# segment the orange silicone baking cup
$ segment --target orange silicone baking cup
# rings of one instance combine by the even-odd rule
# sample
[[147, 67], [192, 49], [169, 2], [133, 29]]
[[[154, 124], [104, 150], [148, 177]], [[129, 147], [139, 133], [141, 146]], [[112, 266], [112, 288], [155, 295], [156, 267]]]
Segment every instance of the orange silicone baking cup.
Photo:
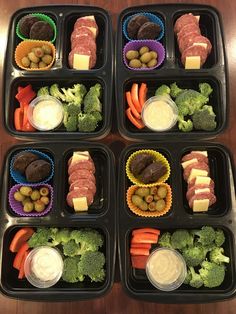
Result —
[[[52, 43], [48, 41], [34, 40], [26, 40], [28, 41], [23, 41], [16, 47], [15, 54], [15, 61], [19, 68], [29, 71], [42, 71], [49, 70], [52, 66], [55, 60], [56, 51], [55, 47]], [[21, 61], [23, 57], [27, 56], [30, 51], [34, 48], [40, 47], [43, 45], [49, 45], [52, 50], [52, 61], [47, 67], [41, 68], [27, 68], [23, 66]]]
[[135, 214], [142, 217], [159, 217], [164, 215], [170, 210], [172, 203], [172, 193], [171, 188], [168, 184], [164, 183], [154, 185], [157, 187], [164, 186], [167, 188], [167, 194], [165, 199], [166, 203], [166, 204], [165, 208], [161, 211], [144, 211], [140, 209], [135, 205], [132, 202], [132, 196], [139, 187], [140, 189], [140, 186], [134, 185], [130, 186], [127, 191], [126, 196], [127, 203], [130, 210]]

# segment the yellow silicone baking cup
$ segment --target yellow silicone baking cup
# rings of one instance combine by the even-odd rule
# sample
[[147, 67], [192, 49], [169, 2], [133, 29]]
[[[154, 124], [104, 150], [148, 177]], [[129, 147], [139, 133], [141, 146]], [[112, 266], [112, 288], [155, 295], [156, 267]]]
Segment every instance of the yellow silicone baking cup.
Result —
[[[170, 167], [169, 163], [165, 157], [163, 155], [156, 151], [152, 150], [139, 150], [130, 155], [126, 163], [126, 173], [130, 181], [135, 184], [139, 186], [146, 187], [151, 187], [156, 185], [157, 184], [164, 182], [169, 178], [170, 174]], [[166, 167], [166, 173], [155, 182], [147, 184], [143, 183], [138, 177], [136, 177], [131, 173], [130, 168], [130, 164], [134, 157], [142, 153], [147, 153], [153, 156], [154, 160], [163, 163]]]
[[[26, 40], [28, 41], [23, 41], [16, 47], [15, 54], [15, 61], [19, 68], [29, 71], [42, 71], [49, 70], [52, 66], [55, 60], [56, 52], [55, 46], [50, 42], [49, 41], [33, 40]], [[49, 45], [52, 50], [52, 61], [47, 67], [41, 68], [27, 68], [23, 66], [21, 61], [23, 57], [27, 56], [30, 51], [34, 48], [40, 47], [43, 45]]]
[[165, 199], [166, 203], [166, 204], [165, 208], [161, 211], [144, 211], [140, 209], [135, 205], [132, 202], [132, 196], [139, 187], [140, 189], [140, 186], [134, 185], [130, 186], [128, 190], [127, 189], [126, 198], [127, 204], [130, 210], [135, 214], [142, 217], [159, 217], [164, 215], [170, 210], [172, 203], [172, 192], [171, 188], [168, 184], [164, 183], [159, 183], [161, 184], [156, 184], [155, 187], [165, 186], [167, 189], [167, 194]]

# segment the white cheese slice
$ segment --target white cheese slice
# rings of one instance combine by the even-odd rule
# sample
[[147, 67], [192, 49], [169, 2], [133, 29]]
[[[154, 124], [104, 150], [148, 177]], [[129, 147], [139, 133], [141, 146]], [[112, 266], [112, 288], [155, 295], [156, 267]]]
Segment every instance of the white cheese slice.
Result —
[[209, 199], [203, 199], [201, 200], [194, 200], [193, 205], [193, 211], [196, 212], [203, 212], [208, 211], [209, 205]]
[[200, 176], [196, 176], [195, 185], [202, 184], [204, 184], [209, 186], [210, 184], [211, 178], [206, 176], [207, 177]]
[[77, 212], [83, 211], [87, 211], [88, 209], [87, 198], [85, 197], [80, 197], [78, 198], [74, 198], [72, 199], [73, 203], [74, 210]]
[[95, 20], [95, 19], [94, 15], [89, 15], [91, 16], [86, 16], [82, 18], [87, 19], [88, 19], [96, 21]]
[[201, 46], [205, 48], [206, 49], [207, 48], [207, 44], [205, 43], [193, 43], [193, 46]]
[[189, 165], [193, 163], [198, 162], [197, 158], [193, 158], [193, 159], [183, 162], [181, 164], [184, 169]]
[[91, 30], [94, 35], [95, 38], [97, 35], [97, 29], [93, 27], [91, 27], [85, 26], [90, 30], [90, 32]]
[[78, 161], [85, 160], [89, 160], [89, 155], [81, 154], [77, 152], [78, 153], [73, 153], [71, 164], [71, 165], [76, 162]]
[[208, 157], [208, 155], [207, 151], [191, 151], [191, 153], [196, 153], [201, 154], [207, 157]]
[[210, 193], [210, 189], [208, 188], [204, 188], [200, 189], [196, 189], [195, 191], [195, 194], [206, 193]]
[[195, 17], [198, 21], [199, 23], [200, 18], [199, 14], [198, 16], [195, 16]]
[[193, 178], [195, 178], [197, 176], [208, 176], [208, 172], [205, 170], [197, 169], [193, 168], [190, 173], [188, 180], [189, 183]]
[[79, 70], [88, 70], [89, 68], [90, 56], [77, 54], [74, 54], [73, 63], [73, 68]]
[[185, 69], [200, 69], [201, 65], [201, 57], [199, 56], [193, 56], [189, 57], [186, 57], [185, 64]]

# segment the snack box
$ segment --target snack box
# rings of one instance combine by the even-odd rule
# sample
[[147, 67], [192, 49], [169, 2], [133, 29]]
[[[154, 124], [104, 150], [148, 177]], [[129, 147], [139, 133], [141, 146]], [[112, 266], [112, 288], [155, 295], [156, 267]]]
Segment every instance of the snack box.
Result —
[[[214, 143], [179, 143], [178, 147], [172, 143], [160, 142], [149, 143], [135, 144], [130, 145], [123, 149], [120, 159], [119, 166], [118, 199], [119, 216], [118, 220], [122, 222], [118, 230], [118, 246], [121, 280], [124, 290], [130, 297], [150, 302], [169, 303], [198, 303], [218, 301], [229, 299], [235, 296], [236, 290], [235, 280], [236, 272], [235, 247], [235, 188], [233, 159], [227, 148], [220, 144]], [[183, 283], [177, 290], [166, 292], [157, 289], [149, 282], [144, 269], [136, 269], [131, 266], [131, 253], [130, 255], [131, 235], [133, 230], [141, 228], [152, 228], [159, 229], [161, 234], [166, 231], [172, 232], [178, 229], [199, 229], [203, 226], [211, 226], [215, 228], [223, 229], [226, 239], [223, 246], [225, 254], [230, 257], [230, 262], [226, 267], [226, 274], [223, 283], [219, 286], [215, 288], [210, 288], [202, 287], [197, 289]], [[127, 205], [126, 196], [127, 190], [132, 184], [128, 178], [126, 172], [126, 164], [129, 157], [135, 152], [141, 150], [153, 150], [157, 151], [166, 157], [170, 165], [170, 175], [167, 181], [172, 190], [172, 205], [169, 211], [164, 215], [160, 217], [141, 217], [132, 212]], [[195, 151], [207, 151], [210, 171], [210, 176], [215, 183], [215, 190], [216, 200], [215, 204], [210, 207], [207, 212], [193, 212], [189, 207], [186, 199], [187, 185], [183, 178], [183, 173], [181, 163], [181, 157], [194, 150]]]
[[[117, 26], [116, 45], [116, 72], [115, 77], [117, 106], [118, 128], [121, 135], [126, 138], [133, 141], [148, 140], [164, 140], [168, 136], [174, 140], [203, 139], [212, 138], [223, 131], [226, 128], [228, 119], [227, 115], [228, 109], [228, 81], [227, 68], [222, 21], [220, 14], [215, 8], [206, 5], [182, 4], [156, 4], [154, 5], [145, 5], [127, 8], [120, 13]], [[141, 83], [145, 83], [148, 89], [147, 94], [147, 99], [155, 95], [156, 88], [164, 84], [169, 85], [175, 82], [181, 89], [191, 89], [199, 91], [198, 87], [199, 83], [209, 83], [213, 90], [209, 98], [209, 105], [212, 105], [216, 117], [217, 127], [212, 131], [196, 130], [194, 129], [190, 132], [183, 132], [178, 129], [178, 122], [171, 130], [160, 132], [156, 132], [152, 131], [146, 127], [141, 129], [132, 124], [127, 117], [125, 112], [128, 107], [126, 96], [126, 92], [131, 91], [132, 83], [137, 83], [140, 89]], [[164, 36], [158, 41], [165, 47], [165, 60], [160, 66], [154, 69], [131, 69], [126, 66], [123, 59], [125, 57], [122, 52], [127, 43], [135, 43], [135, 41], [128, 41], [123, 28], [125, 27], [127, 19], [136, 14], [150, 13], [162, 20], [164, 27]], [[185, 70], [181, 62], [181, 58], [176, 37], [174, 31], [174, 23], [181, 15], [191, 13], [196, 16], [200, 16], [199, 25], [201, 34], [209, 39], [212, 45], [212, 49], [204, 64], [200, 69], [190, 70]], [[146, 46], [146, 42], [142, 45]]]
[[[99, 139], [104, 137], [109, 133], [111, 126], [111, 105], [112, 93], [113, 59], [112, 24], [108, 12], [98, 7], [74, 5], [54, 6], [38, 6], [21, 9], [15, 12], [11, 19], [9, 26], [7, 49], [5, 55], [5, 59], [3, 95], [4, 124], [7, 131], [12, 135], [20, 139], [38, 139], [38, 140], [54, 138], [62, 139], [66, 138], [75, 139]], [[67, 132], [63, 124], [55, 130], [49, 131], [23, 132], [16, 129], [14, 123], [14, 110], [19, 107], [19, 103], [15, 97], [18, 91], [19, 86], [24, 87], [30, 84], [36, 93], [42, 86], [50, 86], [53, 84], [58, 84], [60, 88], [73, 88], [73, 85], [79, 83], [85, 85], [87, 91], [97, 83], [101, 85], [101, 90], [100, 101], [102, 104], [102, 119], [94, 131], [90, 132], [85, 131]], [[55, 46], [55, 61], [49, 70], [28, 71], [19, 67], [16, 63], [14, 55], [18, 44], [27, 43], [27, 40], [23, 40], [16, 35], [16, 27], [21, 18], [32, 13], [43, 14], [52, 19], [55, 24], [56, 30], [56, 37], [52, 44]], [[71, 36], [75, 23], [77, 19], [86, 16], [94, 16], [98, 29], [98, 33], [96, 39], [96, 52], [97, 60], [95, 66], [90, 70], [75, 70], [70, 68], [68, 62], [68, 56], [71, 50]]]
[[[1, 187], [2, 185], [1, 210], [1, 274], [0, 276], [1, 280], [0, 288], [3, 294], [10, 297], [28, 300], [79, 300], [90, 299], [105, 295], [111, 288], [113, 284], [114, 276], [116, 244], [116, 236], [115, 211], [116, 205], [115, 201], [114, 168], [114, 157], [111, 151], [104, 144], [83, 142], [77, 143], [72, 141], [63, 144], [50, 142], [40, 143], [30, 143], [14, 146], [6, 153], [3, 164]], [[22, 227], [49, 227], [78, 229], [81, 228], [92, 228], [98, 231], [104, 237], [104, 243], [101, 249], [105, 256], [105, 267], [106, 273], [104, 282], [91, 282], [88, 278], [82, 282], [70, 283], [61, 280], [55, 285], [46, 289], [41, 289], [33, 287], [26, 279], [18, 280], [18, 270], [13, 268], [14, 253], [10, 252], [9, 247], [15, 233]], [[9, 192], [12, 186], [16, 184], [10, 174], [10, 164], [13, 157], [18, 153], [29, 149], [39, 151], [49, 156], [52, 160], [54, 164], [54, 173], [52, 178], [47, 182], [53, 187], [53, 202], [51, 211], [44, 216], [40, 217], [26, 217], [18, 215], [12, 210], [8, 201]], [[89, 151], [95, 165], [95, 174], [97, 190], [93, 202], [88, 211], [75, 213], [75, 211], [66, 204], [66, 196], [69, 190], [67, 169], [68, 170], [67, 164], [74, 151]]]

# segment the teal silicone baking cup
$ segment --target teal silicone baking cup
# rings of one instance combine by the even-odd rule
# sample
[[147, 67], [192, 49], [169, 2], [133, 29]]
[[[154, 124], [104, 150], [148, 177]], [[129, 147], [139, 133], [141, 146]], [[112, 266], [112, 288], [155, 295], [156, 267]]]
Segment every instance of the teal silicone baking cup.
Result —
[[[50, 17], [45, 14], [39, 13], [33, 13], [28, 15], [36, 16], [40, 19], [38, 20], [44, 21], [49, 23], [53, 30], [54, 31], [54, 35], [51, 41], [52, 43], [56, 40], [57, 32], [56, 24], [54, 22]], [[19, 27], [19, 23], [18, 21], [16, 28], [16, 33], [19, 38], [23, 40], [32, 40], [32, 39], [24, 37], [21, 33]]]

